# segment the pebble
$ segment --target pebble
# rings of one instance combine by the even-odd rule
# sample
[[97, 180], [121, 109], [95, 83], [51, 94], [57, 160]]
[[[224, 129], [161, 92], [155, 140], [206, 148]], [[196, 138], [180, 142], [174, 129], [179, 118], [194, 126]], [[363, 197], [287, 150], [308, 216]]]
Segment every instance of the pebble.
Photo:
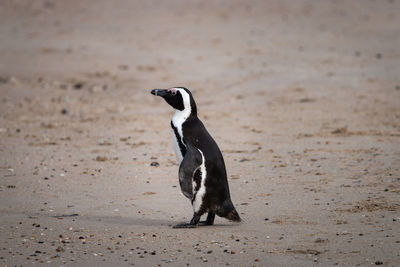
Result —
[[152, 162], [151, 162], [150, 166], [157, 167], [160, 165], [158, 162], [154, 161]]
[[101, 162], [109, 160], [108, 159], [108, 158], [104, 156], [98, 156], [94, 159], [97, 161], [101, 161]]
[[82, 89], [83, 85], [83, 83], [75, 83], [77, 84], [73, 84], [75, 85], [73, 86], [75, 90], [79, 90]]
[[3, 84], [8, 83], [9, 80], [8, 77], [0, 76], [0, 83], [5, 83]]
[[64, 108], [61, 110], [61, 114], [66, 115], [68, 114], [68, 110]]
[[117, 67], [121, 70], [126, 70], [124, 71], [129, 70], [129, 65], [120, 65]]

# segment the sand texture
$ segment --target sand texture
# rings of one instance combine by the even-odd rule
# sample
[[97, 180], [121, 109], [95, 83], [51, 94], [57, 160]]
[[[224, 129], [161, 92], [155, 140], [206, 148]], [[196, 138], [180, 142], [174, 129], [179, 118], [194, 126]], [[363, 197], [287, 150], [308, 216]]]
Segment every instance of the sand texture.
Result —
[[[0, 266], [331, 266], [400, 266], [400, 1], [305, 1], [129, 1], [87, 0], [83, 1], [3, 0], [0, 6]], [[227, 168], [232, 200], [244, 222], [238, 224], [216, 217], [215, 225], [193, 229], [171, 229], [172, 225], [190, 220], [193, 214], [190, 202], [181, 194], [178, 179], [178, 166], [173, 150], [170, 126], [173, 110], [160, 98], [149, 94], [152, 88], [167, 88], [182, 85], [191, 90], [197, 103], [199, 116], [222, 150]]]

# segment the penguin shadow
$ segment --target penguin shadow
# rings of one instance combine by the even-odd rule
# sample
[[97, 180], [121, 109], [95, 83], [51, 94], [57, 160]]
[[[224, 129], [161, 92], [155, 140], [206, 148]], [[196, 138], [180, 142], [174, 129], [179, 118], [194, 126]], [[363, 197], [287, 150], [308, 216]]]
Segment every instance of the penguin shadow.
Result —
[[[146, 218], [131, 217], [107, 216], [79, 216], [81, 220], [92, 222], [96, 222], [101, 223], [117, 225], [123, 225], [130, 226], [128, 225], [143, 226], [151, 226], [172, 228], [175, 225], [181, 223], [186, 223], [183, 221], [175, 221], [162, 219]], [[242, 224], [233, 222], [231, 223], [216, 223], [212, 225], [199, 225], [194, 228], [200, 228], [204, 229], [213, 228], [220, 228], [233, 227]]]
[[131, 217], [109, 216], [81, 216], [80, 220], [83, 220], [91, 222], [96, 222], [108, 224], [119, 225], [123, 225], [130, 226], [128, 225], [145, 226], [160, 226], [171, 227], [175, 223], [171, 221], [163, 219], [145, 218]]
[[[194, 229], [199, 228], [204, 229], [223, 228], [235, 227], [240, 225], [244, 222], [242, 221], [243, 222], [222, 223], [218, 223], [218, 222], [211, 225], [200, 225], [200, 224], [195, 227], [191, 228], [173, 228], [177, 230], [182, 229]], [[175, 221], [170, 225], [173, 226], [179, 224], [184, 224], [188, 222], [186, 221]]]

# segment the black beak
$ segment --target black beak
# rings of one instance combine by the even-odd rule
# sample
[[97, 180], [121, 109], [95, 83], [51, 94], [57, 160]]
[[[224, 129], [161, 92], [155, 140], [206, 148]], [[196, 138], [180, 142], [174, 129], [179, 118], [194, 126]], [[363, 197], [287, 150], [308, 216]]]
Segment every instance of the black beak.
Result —
[[165, 89], [153, 89], [151, 92], [151, 94], [158, 96], [159, 96], [163, 97], [167, 95], [167, 90]]

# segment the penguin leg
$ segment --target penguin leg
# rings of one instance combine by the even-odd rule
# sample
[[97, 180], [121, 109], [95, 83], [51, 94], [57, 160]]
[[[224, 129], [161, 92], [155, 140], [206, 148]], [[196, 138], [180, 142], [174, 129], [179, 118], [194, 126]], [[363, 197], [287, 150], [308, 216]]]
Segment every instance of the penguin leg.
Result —
[[175, 228], [196, 228], [199, 222], [201, 216], [197, 213], [194, 213], [193, 217], [189, 223], [178, 224], [172, 227]]
[[208, 218], [204, 221], [200, 221], [199, 224], [199, 225], [203, 226], [207, 226], [212, 225], [214, 224], [215, 214], [215, 212], [213, 211], [209, 211], [207, 217]]

